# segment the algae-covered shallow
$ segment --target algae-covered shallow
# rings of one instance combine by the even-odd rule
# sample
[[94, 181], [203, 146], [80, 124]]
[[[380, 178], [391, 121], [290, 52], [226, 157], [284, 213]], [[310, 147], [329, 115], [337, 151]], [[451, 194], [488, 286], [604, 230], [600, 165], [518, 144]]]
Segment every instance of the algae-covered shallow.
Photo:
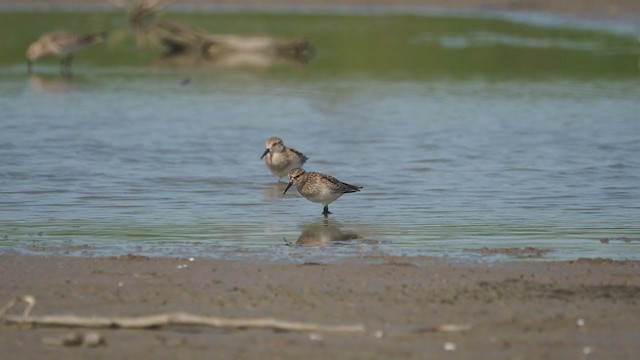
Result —
[[[169, 12], [163, 18], [215, 33], [266, 34], [289, 39], [306, 36], [316, 51], [310, 62], [197, 63], [162, 56], [161, 49], [136, 42], [121, 12], [0, 12], [0, 84], [2, 116], [0, 123], [0, 252], [68, 253], [94, 255], [137, 253], [146, 255], [285, 258], [307, 256], [337, 257], [376, 253], [465, 257], [482, 255], [469, 249], [535, 247], [543, 250], [545, 260], [590, 257], [637, 258], [640, 254], [640, 116], [639, 45], [633, 32], [610, 31], [600, 26], [573, 28], [552, 23], [545, 26], [499, 18], [444, 15], [265, 14]], [[345, 181], [364, 186], [362, 193], [348, 194], [331, 205], [334, 214], [327, 220], [321, 218], [322, 207], [294, 195], [281, 196], [285, 184], [278, 184], [260, 160], [266, 138], [276, 135], [311, 158], [305, 168], [328, 173]], [[39, 61], [34, 75], [26, 76], [25, 48], [43, 32], [60, 28], [81, 32], [109, 31], [107, 42], [79, 51], [73, 63], [73, 77], [60, 77], [57, 60]]]

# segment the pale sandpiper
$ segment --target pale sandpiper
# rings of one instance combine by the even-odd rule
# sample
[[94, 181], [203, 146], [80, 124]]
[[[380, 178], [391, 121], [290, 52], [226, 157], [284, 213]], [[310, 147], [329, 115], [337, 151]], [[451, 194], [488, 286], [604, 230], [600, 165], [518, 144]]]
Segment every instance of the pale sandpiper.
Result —
[[64, 31], [56, 31], [43, 34], [39, 39], [30, 45], [27, 51], [27, 69], [30, 74], [32, 71], [33, 63], [38, 59], [45, 56], [56, 56], [61, 58], [61, 72], [64, 76], [70, 74], [70, 68], [75, 52], [90, 45], [104, 41], [106, 34], [102, 33], [86, 35], [80, 35]]
[[302, 196], [313, 202], [323, 204], [324, 208], [322, 214], [326, 217], [330, 214], [328, 205], [346, 193], [359, 192], [362, 187], [345, 183], [329, 175], [315, 172], [307, 172], [301, 168], [295, 168], [288, 173], [289, 183], [282, 194], [286, 193], [289, 188], [294, 185]]
[[308, 159], [305, 155], [294, 149], [285, 146], [282, 139], [278, 137], [272, 137], [266, 140], [266, 149], [260, 158], [263, 159], [266, 165], [273, 174], [278, 177], [278, 182], [284, 176], [288, 174], [290, 170], [302, 166]]

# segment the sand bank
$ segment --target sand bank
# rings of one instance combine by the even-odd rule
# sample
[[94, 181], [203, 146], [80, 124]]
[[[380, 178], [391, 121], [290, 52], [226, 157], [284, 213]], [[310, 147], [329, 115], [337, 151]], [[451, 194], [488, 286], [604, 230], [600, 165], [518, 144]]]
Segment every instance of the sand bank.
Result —
[[[274, 331], [270, 329], [218, 329], [203, 327], [173, 326], [151, 330], [99, 329], [105, 344], [97, 347], [48, 345], [50, 339], [63, 336], [72, 330], [81, 335], [88, 330], [4, 325], [0, 328], [0, 347], [15, 358], [190, 358], [382, 358], [476, 358], [479, 353], [485, 358], [535, 359], [548, 358], [632, 359], [640, 352], [640, 261], [583, 260], [566, 262], [452, 263], [442, 259], [384, 257], [330, 264], [216, 260], [208, 259], [169, 259], [128, 256], [113, 258], [88, 258], [4, 255], [0, 257], [2, 303], [21, 295], [33, 295], [38, 301], [32, 315], [71, 314], [85, 316], [136, 316], [179, 311], [200, 315], [242, 319], [268, 317], [284, 320], [328, 324], [363, 324], [367, 332], [354, 334]], [[452, 332], [441, 331], [443, 325], [463, 326]]]

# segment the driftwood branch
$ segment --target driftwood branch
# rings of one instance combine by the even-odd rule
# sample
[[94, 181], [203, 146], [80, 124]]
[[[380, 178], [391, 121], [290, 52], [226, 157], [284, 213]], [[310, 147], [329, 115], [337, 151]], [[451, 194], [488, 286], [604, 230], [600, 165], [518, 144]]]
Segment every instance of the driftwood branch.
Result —
[[[24, 296], [12, 300], [0, 310], [0, 317], [5, 323], [57, 327], [107, 328], [146, 329], [173, 325], [190, 326], [206, 326], [218, 328], [263, 328], [286, 331], [332, 332], [351, 333], [364, 333], [367, 329], [363, 324], [345, 325], [330, 325], [314, 323], [289, 321], [267, 318], [233, 319], [195, 315], [181, 312], [132, 317], [85, 317], [73, 315], [61, 315], [31, 316], [30, 313], [36, 303], [35, 298], [31, 296]], [[5, 315], [8, 311], [20, 301], [27, 303], [27, 307], [22, 315]]]
[[27, 316], [5, 316], [4, 320], [8, 323], [60, 327], [107, 328], [119, 328], [136, 329], [155, 328], [172, 325], [193, 326], [206, 326], [220, 328], [268, 328], [277, 330], [296, 331], [341, 332], [364, 332], [366, 328], [362, 325], [327, 325], [311, 323], [287, 321], [270, 318], [232, 319], [194, 315], [187, 313], [167, 313], [162, 314], [134, 317], [85, 317], [69, 315]]

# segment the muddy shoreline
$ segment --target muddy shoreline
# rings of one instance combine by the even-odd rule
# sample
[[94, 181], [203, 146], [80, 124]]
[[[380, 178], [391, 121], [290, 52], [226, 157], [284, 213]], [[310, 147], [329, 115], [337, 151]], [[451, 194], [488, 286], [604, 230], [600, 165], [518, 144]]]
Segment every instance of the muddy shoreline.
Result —
[[[0, 347], [17, 358], [139, 358], [152, 356], [159, 358], [300, 358], [439, 358], [444, 357], [458, 359], [475, 358], [480, 353], [486, 358], [510, 358], [528, 359], [555, 358], [632, 359], [640, 350], [637, 339], [640, 334], [640, 261], [617, 261], [598, 259], [557, 262], [456, 263], [436, 258], [380, 257], [367, 262], [352, 260], [329, 264], [153, 258], [132, 255], [106, 258], [4, 255], [0, 259], [2, 304], [17, 296], [33, 295], [38, 301], [32, 315], [72, 314], [82, 316], [138, 316], [180, 311], [200, 315], [241, 319], [270, 317], [282, 320], [331, 324], [363, 324], [367, 330], [364, 334], [342, 334], [276, 331], [269, 329], [215, 329], [203, 327], [174, 326], [151, 330], [97, 329], [106, 343], [96, 347], [48, 345], [47, 341], [73, 331], [81, 335], [89, 330], [8, 325], [0, 325]], [[437, 330], [447, 325], [464, 326], [451, 332]]]

